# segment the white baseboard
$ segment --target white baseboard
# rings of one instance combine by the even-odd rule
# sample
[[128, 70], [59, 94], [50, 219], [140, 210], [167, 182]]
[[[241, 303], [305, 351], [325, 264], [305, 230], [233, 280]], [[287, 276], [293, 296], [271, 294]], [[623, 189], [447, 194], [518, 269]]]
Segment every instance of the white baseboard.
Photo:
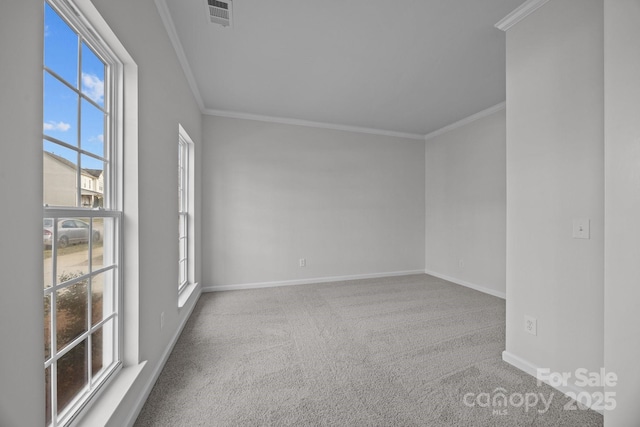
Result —
[[[502, 356], [503, 361], [504, 361], [536, 378], [537, 380], [537, 374], [539, 367], [525, 360], [506, 351], [503, 351]], [[542, 381], [564, 394], [572, 393], [572, 397], [581, 395], [581, 393], [590, 393], [589, 391], [571, 384], [567, 384], [566, 386], [554, 386], [545, 381]], [[601, 414], [605, 414], [603, 410], [590, 408], [593, 410]], [[591, 402], [579, 402], [585, 406], [592, 407], [589, 403]]]
[[429, 270], [425, 270], [424, 273], [459, 285], [463, 286], [485, 293], [502, 299], [506, 299], [506, 293], [498, 291], [479, 285], [455, 278]]
[[145, 385], [142, 393], [138, 396], [130, 414], [126, 419], [125, 426], [132, 427], [134, 424], [161, 372], [165, 365], [176, 343], [192, 313], [202, 292], [201, 288], [199, 286], [194, 292], [196, 293], [193, 304], [188, 309], [188, 313], [184, 316], [182, 321], [172, 338], [169, 344], [163, 353], [160, 360], [149, 379]]
[[263, 288], [309, 284], [343, 281], [362, 279], [378, 278], [400, 276], [419, 274], [424, 274], [424, 270], [413, 270], [409, 271], [402, 271], [379, 273], [339, 276], [324, 277], [296, 280], [276, 281], [253, 283], [226, 285], [219, 285], [203, 287], [201, 292], [212, 292], [234, 290], [239, 290]]

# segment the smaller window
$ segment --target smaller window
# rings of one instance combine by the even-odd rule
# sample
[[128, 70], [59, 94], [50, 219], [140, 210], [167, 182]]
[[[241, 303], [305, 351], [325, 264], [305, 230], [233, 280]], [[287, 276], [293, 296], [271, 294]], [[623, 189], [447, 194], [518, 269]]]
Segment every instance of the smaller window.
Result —
[[192, 206], [193, 174], [193, 143], [182, 127], [179, 127], [178, 150], [178, 202], [179, 224], [178, 243], [179, 247], [178, 270], [178, 288], [180, 292], [184, 289], [192, 282], [193, 260], [193, 210]]

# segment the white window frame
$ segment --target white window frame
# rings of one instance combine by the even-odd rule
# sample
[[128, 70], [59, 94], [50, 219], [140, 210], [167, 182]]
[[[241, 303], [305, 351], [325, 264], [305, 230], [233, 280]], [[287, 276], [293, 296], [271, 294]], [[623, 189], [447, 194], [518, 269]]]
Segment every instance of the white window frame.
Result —
[[[123, 267], [122, 245], [123, 239], [122, 159], [123, 145], [122, 131], [124, 66], [83, 15], [77, 11], [72, 3], [60, 0], [44, 0], [80, 37], [79, 47], [83, 40], [107, 66], [104, 78], [105, 89], [104, 106], [109, 118], [105, 127], [104, 141], [106, 158], [103, 181], [104, 191], [104, 209], [81, 208], [81, 169], [77, 171], [77, 198], [76, 207], [59, 207], [43, 206], [43, 218], [53, 218], [52, 254], [53, 278], [57, 278], [56, 264], [58, 247], [56, 220], [65, 217], [90, 219], [90, 236], [92, 236], [93, 219], [102, 218], [114, 225], [105, 227], [103, 238], [105, 251], [104, 260], [105, 267], [64, 282], [44, 288], [44, 298], [51, 298], [50, 353], [44, 364], [45, 369], [50, 368], [51, 382], [51, 426], [68, 426], [112, 377], [122, 368], [123, 354], [123, 293], [122, 289]], [[87, 327], [85, 331], [62, 349], [57, 350], [56, 339], [56, 291], [81, 281], [87, 281]], [[57, 361], [86, 340], [87, 348], [87, 384], [59, 414], [57, 410]], [[107, 272], [113, 279], [112, 293], [102, 297], [113, 305], [113, 312], [92, 326], [91, 278]], [[94, 377], [92, 373], [91, 334], [99, 329], [111, 321], [112, 336], [103, 336], [103, 356], [108, 355], [109, 364]], [[44, 139], [76, 152], [78, 156], [92, 154], [43, 134]], [[59, 76], [44, 66], [44, 72], [60, 80]], [[92, 244], [89, 240], [88, 248], [89, 258], [92, 258]], [[81, 61], [78, 61], [78, 73], [81, 73]], [[77, 128], [81, 128], [79, 115]]]
[[178, 293], [181, 294], [188, 286], [194, 282], [194, 226], [195, 222], [194, 213], [194, 143], [181, 125], [179, 125], [178, 134], [178, 214], [179, 218], [178, 237]]
[[189, 254], [189, 236], [188, 229], [189, 223], [188, 194], [189, 182], [188, 178], [189, 168], [189, 147], [187, 143], [180, 134], [178, 142], [178, 184], [179, 206], [178, 210], [179, 220], [179, 225], [178, 244], [179, 248], [178, 267], [178, 288], [180, 293], [188, 284], [189, 282], [188, 268]]

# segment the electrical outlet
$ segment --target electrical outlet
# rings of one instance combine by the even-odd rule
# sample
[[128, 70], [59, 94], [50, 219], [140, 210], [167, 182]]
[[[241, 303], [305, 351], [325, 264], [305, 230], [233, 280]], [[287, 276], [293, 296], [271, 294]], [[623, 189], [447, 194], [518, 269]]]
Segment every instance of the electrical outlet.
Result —
[[304, 258], [300, 258], [299, 261], [299, 267], [306, 267], [306, 259]]
[[535, 336], [537, 336], [537, 319], [533, 317], [526, 315], [524, 317], [524, 331]]
[[164, 327], [165, 317], [165, 312], [162, 312], [160, 316], [160, 325], [162, 331]]
[[577, 218], [573, 220], [573, 238], [578, 239], [590, 239], [590, 220], [586, 218]]

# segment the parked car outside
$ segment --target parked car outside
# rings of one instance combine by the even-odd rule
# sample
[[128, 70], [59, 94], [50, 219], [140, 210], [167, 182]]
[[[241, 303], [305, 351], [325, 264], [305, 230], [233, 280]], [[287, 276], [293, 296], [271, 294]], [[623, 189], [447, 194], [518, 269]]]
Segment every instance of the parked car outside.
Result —
[[[68, 218], [62, 218], [58, 220], [58, 248], [64, 248], [71, 244], [89, 243], [90, 227], [87, 222], [78, 219]], [[43, 242], [45, 247], [51, 247], [53, 238], [53, 227], [54, 219], [48, 218], [43, 220]], [[93, 233], [93, 241], [96, 242], [100, 240], [100, 232], [94, 228]]]

